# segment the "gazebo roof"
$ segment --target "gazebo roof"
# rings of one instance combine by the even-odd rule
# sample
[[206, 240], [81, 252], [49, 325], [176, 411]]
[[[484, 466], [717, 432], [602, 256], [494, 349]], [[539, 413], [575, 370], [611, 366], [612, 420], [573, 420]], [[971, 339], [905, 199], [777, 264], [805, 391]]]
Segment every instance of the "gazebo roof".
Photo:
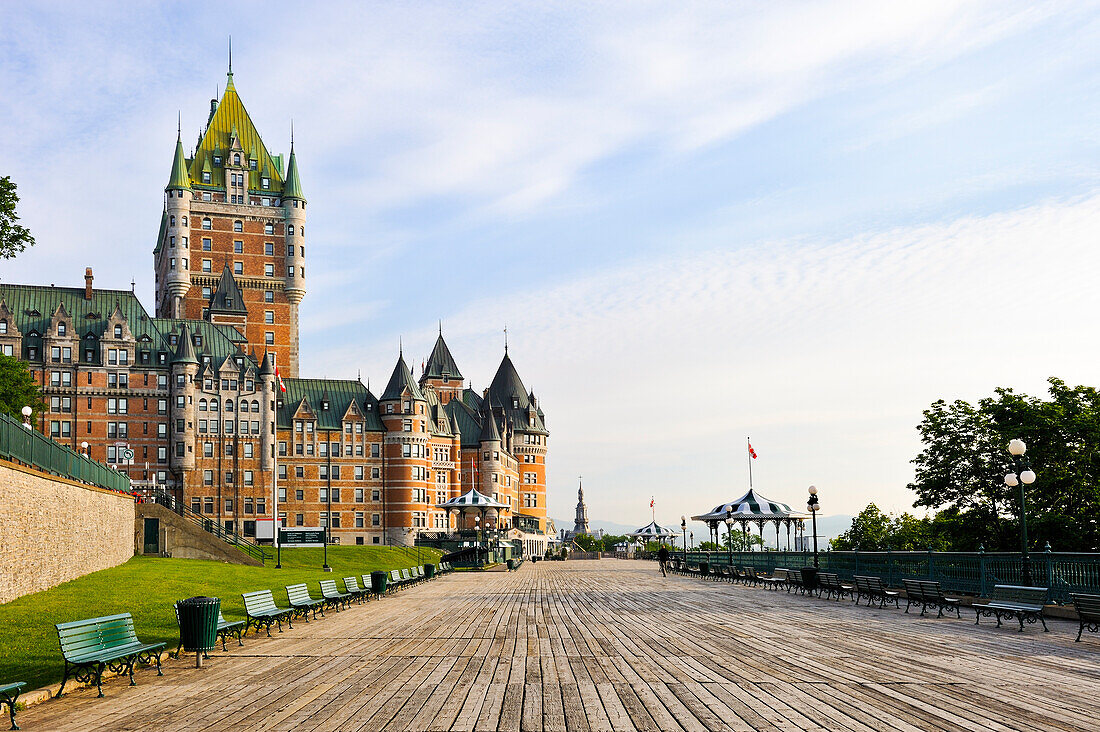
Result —
[[625, 535], [638, 538], [656, 539], [673, 537], [675, 534], [669, 529], [656, 524], [653, 520], [649, 524]]
[[756, 493], [754, 489], [750, 489], [746, 494], [736, 500], [716, 506], [710, 512], [700, 515], [692, 516], [692, 520], [708, 522], [715, 521], [724, 521], [727, 517], [727, 505], [734, 520], [776, 520], [805, 518], [807, 514], [796, 512], [788, 505], [765, 497]]
[[438, 504], [438, 508], [463, 511], [477, 511], [507, 508], [508, 506], [493, 499], [481, 493], [475, 489], [472, 489], [466, 493], [442, 503]]

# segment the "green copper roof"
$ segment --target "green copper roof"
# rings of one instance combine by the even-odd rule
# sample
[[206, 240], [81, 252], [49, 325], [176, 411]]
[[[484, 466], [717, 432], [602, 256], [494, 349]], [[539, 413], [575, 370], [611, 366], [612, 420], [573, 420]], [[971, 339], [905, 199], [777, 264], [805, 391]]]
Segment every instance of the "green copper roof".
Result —
[[519, 432], [547, 433], [542, 416], [536, 412], [533, 425], [529, 417], [530, 402], [528, 393], [510, 358], [507, 351], [489, 388], [489, 393], [494, 406], [498, 405], [504, 409], [505, 414]]
[[445, 376], [459, 380], [463, 378], [449, 349], [440, 332], [421, 379], [440, 379]]
[[461, 443], [464, 448], [477, 448], [480, 444], [479, 438], [482, 426], [477, 412], [466, 404], [456, 399], [451, 399], [444, 407], [455, 422], [461, 434]]
[[424, 400], [424, 396], [412, 375], [401, 354], [380, 400], [391, 400], [400, 399], [406, 387], [414, 399]]
[[198, 364], [199, 362], [195, 352], [194, 345], [190, 330], [185, 323], [181, 328], [178, 340], [178, 347], [173, 359], [173, 363], [188, 364]]
[[295, 198], [305, 200], [299, 177], [295, 153], [292, 145], [287, 168], [287, 172], [285, 182], [283, 189], [283, 198]]
[[225, 263], [217, 288], [213, 294], [209, 303], [210, 312], [240, 314], [248, 314], [244, 302], [243, 295], [230, 270], [229, 266]]
[[[319, 429], [342, 430], [342, 423], [351, 403], [355, 401], [355, 407], [366, 422], [365, 429], [369, 431], [384, 431], [377, 407], [365, 386], [360, 381], [346, 380], [283, 378], [286, 392], [279, 395], [281, 405], [278, 410], [278, 428], [291, 429], [295, 413], [304, 400], [316, 419]], [[326, 411], [323, 407], [326, 400], [329, 407]]]
[[191, 190], [190, 179], [187, 170], [187, 166], [184, 154], [181, 138], [178, 136], [171, 174], [166, 190], [178, 189]]
[[202, 362], [208, 361], [216, 368], [228, 357], [235, 357], [244, 353], [242, 349], [248, 344], [246, 338], [232, 326], [212, 323], [203, 320], [154, 318], [153, 323], [164, 336], [166, 345], [171, 334], [178, 334], [182, 327], [186, 327], [191, 336], [195, 356]]
[[[249, 171], [248, 189], [261, 191], [261, 177], [265, 177], [264, 171], [269, 171], [270, 185], [264, 190], [279, 194], [283, 188], [283, 181], [280, 174], [281, 162], [269, 152], [238, 95], [230, 75], [225, 91], [190, 162], [189, 172], [192, 183], [200, 183], [203, 170], [211, 174], [210, 186], [225, 187], [224, 167], [232, 153], [229, 149], [230, 138], [235, 134], [238, 139], [242, 157], [241, 164], [247, 168], [249, 155], [255, 155], [256, 168]], [[215, 153], [222, 156], [222, 165], [214, 164], [212, 160]]]

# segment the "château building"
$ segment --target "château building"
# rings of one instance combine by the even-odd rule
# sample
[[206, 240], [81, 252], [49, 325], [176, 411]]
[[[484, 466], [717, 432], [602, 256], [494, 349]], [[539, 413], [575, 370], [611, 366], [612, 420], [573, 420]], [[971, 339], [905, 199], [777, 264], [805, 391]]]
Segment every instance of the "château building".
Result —
[[189, 156], [178, 134], [154, 250], [155, 314], [151, 316], [132, 291], [95, 289], [92, 270], [86, 270], [84, 288], [0, 283], [0, 352], [26, 361], [45, 398], [47, 411], [38, 417], [39, 430], [128, 474], [136, 486], [167, 489], [193, 510], [246, 537], [268, 538], [275, 520], [285, 527], [327, 527], [339, 543], [411, 545], [419, 532], [466, 528], [436, 506], [473, 488], [509, 506], [499, 518], [529, 551], [545, 550], [547, 432], [545, 414], [518, 374], [507, 350], [488, 387], [478, 392], [466, 381], [440, 332], [417, 380], [401, 352], [383, 390], [377, 396], [360, 381], [304, 378], [299, 364], [299, 308], [307, 293], [307, 208], [292, 139], [288, 156], [270, 153], [240, 99], [230, 72], [224, 95], [211, 103], [205, 128]]

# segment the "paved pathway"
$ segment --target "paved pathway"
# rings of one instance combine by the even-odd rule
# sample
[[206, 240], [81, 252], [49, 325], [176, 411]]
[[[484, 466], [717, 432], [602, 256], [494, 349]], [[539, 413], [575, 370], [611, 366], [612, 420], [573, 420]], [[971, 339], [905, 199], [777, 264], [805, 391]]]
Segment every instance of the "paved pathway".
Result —
[[1030, 625], [1024, 633], [966, 620], [935, 618], [680, 577], [661, 578], [648, 561], [604, 560], [526, 564], [516, 573], [455, 574], [293, 629], [271, 639], [248, 637], [245, 647], [212, 657], [201, 671], [185, 660], [167, 665], [164, 678], [141, 670], [136, 688], [113, 679], [100, 700], [86, 690], [29, 709], [18, 718], [24, 730], [383, 730], [791, 730], [1097, 730], [1100, 726], [1100, 642], [1095, 636], [1075, 645], [1068, 622], [1052, 621], [1050, 634]]

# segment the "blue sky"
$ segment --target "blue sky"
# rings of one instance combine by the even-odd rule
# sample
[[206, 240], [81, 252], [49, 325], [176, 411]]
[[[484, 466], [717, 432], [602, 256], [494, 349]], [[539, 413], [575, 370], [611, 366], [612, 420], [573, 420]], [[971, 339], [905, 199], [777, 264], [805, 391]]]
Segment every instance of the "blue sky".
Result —
[[1040, 393], [1048, 375], [1095, 385], [1100, 225], [1099, 13], [1097, 3], [491, 3], [382, 4], [143, 4], [123, 12], [111, 4], [38, 4], [7, 7], [0, 41], [0, 169], [20, 185], [21, 212], [39, 245], [0, 269], [4, 281], [81, 285], [83, 266], [93, 266], [100, 286], [128, 287], [131, 278], [151, 308], [152, 252], [179, 111], [186, 144], [192, 145], [225, 72], [225, 33], [233, 29], [236, 86], [273, 153], [288, 150], [291, 119], [310, 208], [310, 292], [303, 305], [304, 374], [385, 380], [401, 338], [415, 360], [427, 357], [439, 318], [462, 371], [482, 389], [499, 363], [506, 323], [517, 368], [541, 399], [552, 429], [550, 514], [568, 519], [582, 473], [592, 517], [642, 525], [655, 495], [658, 520], [670, 523], [740, 494], [746, 487], [744, 439], [754, 437], [756, 486], [767, 496], [799, 506], [808, 484], [818, 484], [826, 513], [853, 513], [872, 500], [891, 510], [906, 509], [921, 410], [938, 397], [977, 399], [1001, 384]]

